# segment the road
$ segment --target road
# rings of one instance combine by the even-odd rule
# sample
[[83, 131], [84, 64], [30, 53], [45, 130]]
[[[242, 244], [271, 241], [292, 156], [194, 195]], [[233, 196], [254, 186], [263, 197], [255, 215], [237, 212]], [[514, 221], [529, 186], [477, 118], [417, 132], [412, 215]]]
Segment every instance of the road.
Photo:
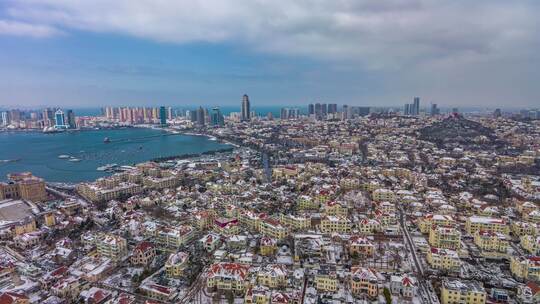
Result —
[[432, 287], [431, 282], [424, 278], [425, 272], [423, 266], [422, 261], [418, 259], [416, 248], [410, 236], [408, 228], [406, 225], [406, 216], [401, 206], [398, 208], [400, 217], [400, 223], [404, 238], [413, 258], [415, 268], [415, 272], [418, 279], [419, 294], [423, 300], [427, 303], [434, 304], [440, 304], [439, 300]]
[[206, 269], [202, 269], [198, 276], [197, 277], [188, 290], [185, 294], [183, 298], [177, 301], [179, 302], [176, 303], [202, 303], [202, 297], [201, 292], [204, 292], [205, 284], [205, 278]]
[[96, 286], [95, 287], [107, 289], [114, 290], [120, 293], [125, 293], [134, 296], [137, 300], [142, 302], [147, 301], [151, 301], [161, 303], [171, 303], [162, 301], [146, 296], [142, 294], [129, 291], [122, 289], [118, 287], [103, 283], [104, 282], [95, 282], [90, 285]]

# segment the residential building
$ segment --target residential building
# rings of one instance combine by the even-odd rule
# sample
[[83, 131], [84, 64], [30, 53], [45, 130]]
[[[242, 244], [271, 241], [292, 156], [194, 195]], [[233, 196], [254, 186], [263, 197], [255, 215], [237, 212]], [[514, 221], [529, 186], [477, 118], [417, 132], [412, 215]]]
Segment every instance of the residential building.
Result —
[[175, 253], [171, 253], [168, 258], [165, 264], [165, 271], [169, 277], [173, 277], [180, 278], [184, 273], [184, 271], [188, 264], [189, 260], [189, 254], [184, 252], [179, 252]]
[[433, 227], [430, 231], [429, 238], [429, 242], [431, 246], [441, 248], [451, 249], [455, 250], [461, 248], [461, 232], [455, 228], [451, 227]]
[[431, 268], [451, 272], [458, 272], [461, 266], [461, 261], [456, 251], [448, 249], [431, 247], [427, 252], [426, 259]]
[[274, 289], [284, 287], [286, 287], [288, 283], [288, 270], [285, 265], [281, 264], [268, 264], [261, 269], [261, 270], [257, 272], [257, 283], [264, 286]]
[[350, 233], [352, 229], [352, 222], [348, 218], [339, 216], [324, 216], [321, 220], [320, 230], [324, 233]]
[[152, 243], [147, 241], [143, 241], [138, 244], [134, 249], [130, 258], [130, 260], [133, 265], [137, 265], [148, 266], [153, 260], [156, 255], [155, 247]]
[[510, 269], [513, 275], [517, 278], [523, 280], [540, 280], [540, 256], [525, 256], [521, 257], [517, 256], [512, 256], [510, 260]]
[[361, 236], [357, 235], [354, 235], [349, 238], [348, 245], [349, 255], [354, 256], [368, 257], [372, 257], [375, 251], [375, 247], [371, 241], [366, 237]]
[[504, 253], [506, 253], [509, 243], [507, 238], [504, 234], [490, 231], [478, 230], [474, 235], [474, 243], [483, 251], [494, 251]]
[[112, 234], [108, 234], [102, 234], [95, 239], [96, 243], [97, 251], [99, 255], [107, 258], [114, 262], [118, 262], [122, 260], [127, 254], [127, 240], [117, 235]]
[[249, 284], [250, 270], [251, 266], [246, 264], [221, 262], [213, 264], [209, 267], [206, 274], [207, 280], [207, 288], [211, 290], [221, 290], [225, 291], [229, 290], [243, 295]]
[[503, 234], [508, 235], [510, 230], [510, 227], [507, 222], [503, 219], [487, 217], [476, 216], [472, 216], [467, 219], [465, 228], [467, 232], [472, 235], [477, 231], [481, 230], [488, 231], [503, 233]]
[[284, 226], [278, 221], [274, 219], [266, 218], [260, 222], [260, 231], [263, 235], [271, 237], [279, 240], [285, 238], [289, 233], [288, 229]]
[[351, 267], [350, 287], [353, 294], [356, 295], [367, 294], [371, 299], [378, 297], [379, 294], [382, 293], [383, 285], [385, 281], [384, 277], [378, 272], [373, 269], [356, 266]]
[[482, 304], [486, 303], [486, 299], [487, 295], [485, 290], [481, 283], [476, 281], [469, 281], [458, 279], [444, 278], [442, 282], [441, 293], [441, 304]]

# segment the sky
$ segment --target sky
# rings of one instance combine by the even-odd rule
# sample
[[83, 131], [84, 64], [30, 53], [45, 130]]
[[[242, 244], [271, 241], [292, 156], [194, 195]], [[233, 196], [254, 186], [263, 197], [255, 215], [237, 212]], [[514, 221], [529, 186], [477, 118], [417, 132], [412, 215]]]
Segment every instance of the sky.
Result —
[[0, 8], [0, 107], [27, 107], [52, 106], [91, 107], [109, 105], [169, 105], [174, 106], [204, 104], [227, 105], [240, 104], [243, 93], [249, 94], [252, 105], [301, 105], [318, 102], [371, 106], [399, 106], [420, 95], [423, 104], [436, 103], [443, 106], [513, 107], [539, 107], [540, 103], [540, 1], [474, 0], [234, 0], [114, 0], [1, 0]]

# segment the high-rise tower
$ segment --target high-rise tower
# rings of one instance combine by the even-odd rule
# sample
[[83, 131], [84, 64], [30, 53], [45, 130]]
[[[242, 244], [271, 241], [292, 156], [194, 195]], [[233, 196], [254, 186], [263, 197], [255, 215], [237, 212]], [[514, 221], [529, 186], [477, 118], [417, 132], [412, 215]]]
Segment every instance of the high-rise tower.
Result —
[[251, 115], [250, 103], [248, 95], [244, 94], [242, 99], [241, 118], [242, 121], [250, 121]]
[[163, 106], [162, 105], [159, 109], [159, 114], [160, 122], [161, 126], [166, 126], [167, 124], [167, 112], [165, 107]]
[[59, 109], [55, 113], [55, 128], [60, 129], [64, 129], [66, 128], [66, 124], [65, 115], [63, 111]]
[[412, 114], [416, 116], [420, 115], [420, 98], [418, 97], [414, 97], [413, 105], [413, 109]]

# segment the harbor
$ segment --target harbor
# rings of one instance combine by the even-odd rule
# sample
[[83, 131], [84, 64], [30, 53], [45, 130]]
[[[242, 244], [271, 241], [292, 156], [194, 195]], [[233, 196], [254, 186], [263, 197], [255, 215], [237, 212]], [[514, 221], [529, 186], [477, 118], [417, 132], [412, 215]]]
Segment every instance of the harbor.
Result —
[[[6, 132], [0, 133], [0, 146], [13, 148], [0, 150], [0, 174], [2, 180], [8, 172], [31, 171], [43, 177], [52, 182], [61, 182], [74, 183], [84, 181], [88, 181], [127, 169], [131, 165], [149, 160], [161, 158], [180, 157], [184, 155], [196, 155], [229, 148], [233, 146], [202, 136], [189, 135], [152, 128], [123, 128], [119, 129], [89, 130], [82, 132], [68, 132], [49, 134], [38, 132]], [[23, 147], [33, 147], [27, 150]]]

